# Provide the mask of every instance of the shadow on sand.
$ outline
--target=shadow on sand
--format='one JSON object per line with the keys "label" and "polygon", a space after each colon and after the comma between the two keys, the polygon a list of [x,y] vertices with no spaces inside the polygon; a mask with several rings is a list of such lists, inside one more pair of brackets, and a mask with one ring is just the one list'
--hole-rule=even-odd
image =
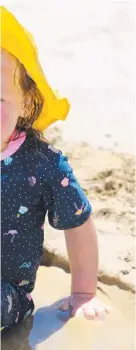
{"label": "shadow on sand", "polygon": [[11,330],[6,332],[2,334],[1,343],[1,349],[4,350],[36,350],[36,346],[41,343],[45,341],[47,339],[53,334],[63,327],[64,323],[63,321],[59,320],[56,314],[56,310],[59,305],[64,299],[62,299],[58,301],[49,306],[38,309],[33,316],[31,316],[22,323]]}

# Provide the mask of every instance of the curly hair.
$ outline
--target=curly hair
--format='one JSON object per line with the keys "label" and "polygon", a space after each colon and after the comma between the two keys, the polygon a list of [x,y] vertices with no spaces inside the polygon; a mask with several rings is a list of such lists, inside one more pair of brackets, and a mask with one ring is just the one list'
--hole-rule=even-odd
{"label": "curly hair", "polygon": [[14,75],[14,82],[16,78],[16,70],[19,69],[20,75],[19,80],[19,84],[24,94],[24,107],[23,105],[24,111],[24,116],[23,118],[19,116],[16,128],[17,134],[16,132],[15,138],[19,136],[18,135],[21,131],[25,131],[27,136],[30,135],[35,139],[39,138],[43,138],[43,136],[42,132],[33,128],[33,124],[35,120],[39,117],[40,113],[41,113],[44,102],[44,101],[43,97],[36,84],[33,80],[28,74],[23,64],[22,64],[17,59],[17,64],[16,69]]}

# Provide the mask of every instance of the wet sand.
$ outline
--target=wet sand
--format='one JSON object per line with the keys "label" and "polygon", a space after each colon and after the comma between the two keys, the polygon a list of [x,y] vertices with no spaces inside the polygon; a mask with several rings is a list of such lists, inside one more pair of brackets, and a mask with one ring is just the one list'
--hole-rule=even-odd
{"label": "wet sand", "polygon": [[76,350],[99,350],[103,349],[118,350],[134,350],[134,296],[132,293],[123,291],[114,286],[108,286],[98,283],[98,294],[101,299],[113,307],[113,312],[107,317],[105,321],[99,322],[86,321],[82,318],[75,318],[64,324],[64,323],[56,318],[56,308],[60,301],[69,294],[70,286],[70,275],[65,273],[64,271],[55,267],[40,267],[37,277],[36,286],[33,295],[36,307],[33,320],[31,317],[25,321],[21,326],[2,339],[2,350],[45,350],[52,350],[55,348],[59,350]]}

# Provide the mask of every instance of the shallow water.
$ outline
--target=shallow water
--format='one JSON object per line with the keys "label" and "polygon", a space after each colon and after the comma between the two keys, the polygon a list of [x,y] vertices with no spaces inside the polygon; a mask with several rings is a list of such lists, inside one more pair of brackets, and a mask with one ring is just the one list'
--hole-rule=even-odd
{"label": "shallow water", "polygon": [[136,109],[134,98],[135,66],[135,55],[134,38],[135,34],[134,25],[134,0],[122,1],[118,1],[68,0],[1,0],[1,3],[5,5],[16,14],[19,19],[34,35],[39,48],[40,58],[46,75],[54,88],[58,89],[68,97],[71,103],[71,111],[69,117],[64,125],[64,135],[66,139],[84,140],[95,146],[107,148],[117,151],[134,152],[134,117]]}

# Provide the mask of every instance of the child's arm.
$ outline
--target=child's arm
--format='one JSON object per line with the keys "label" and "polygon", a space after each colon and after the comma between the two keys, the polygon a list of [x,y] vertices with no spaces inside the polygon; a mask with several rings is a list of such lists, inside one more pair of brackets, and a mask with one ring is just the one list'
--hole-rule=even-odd
{"label": "child's arm", "polygon": [[84,314],[85,318],[91,320],[96,318],[100,319],[104,317],[106,313],[110,313],[111,308],[103,303],[96,297],[97,285],[98,261],[98,249],[97,238],[95,228],[92,219],[91,214],[87,221],[82,225],[78,227],[69,230],[65,230],[66,244],[70,263],[71,275],[71,296],[64,301],[60,306],[57,312],[59,318],[66,321],[71,317],[77,314]]}
{"label": "child's arm", "polygon": [[71,293],[77,293],[77,292],[96,294],[97,283],[98,263],[98,248],[96,232],[91,215],[88,220],[82,225],[76,228],[71,229],[65,231],[66,244],[69,258],[72,278],[71,285]]}
{"label": "child's arm", "polygon": [[101,317],[102,314],[109,311],[109,308],[102,303],[96,296],[98,264],[98,253],[97,238],[91,215],[92,211],[92,207],[80,186],[67,160],[67,157],[63,156],[60,151],[54,150],[49,144],[46,154],[47,162],[44,167],[41,168],[43,172],[42,178],[43,184],[43,191],[42,193],[44,206],[48,212],[48,219],[51,226],[57,229],[65,231],[66,242],[70,263],[72,280],[70,297],[66,298],[65,300],[59,308],[58,315],[61,319],[66,320],[70,317],[75,315],[77,311],[83,311],[86,318],[91,319],[97,317],[95,316]]}
{"label": "child's arm", "polygon": [[66,244],[69,258],[71,273],[71,296],[66,299],[60,306],[57,312],[59,318],[65,321],[77,314],[84,314],[85,318],[92,320],[97,318],[102,320],[107,312],[108,314],[111,310],[111,307],[107,306],[100,300],[96,297],[97,285],[98,263],[98,248],[96,231],[93,223],[91,214],[87,221],[82,225],[76,228],[70,229],[65,231]]}

